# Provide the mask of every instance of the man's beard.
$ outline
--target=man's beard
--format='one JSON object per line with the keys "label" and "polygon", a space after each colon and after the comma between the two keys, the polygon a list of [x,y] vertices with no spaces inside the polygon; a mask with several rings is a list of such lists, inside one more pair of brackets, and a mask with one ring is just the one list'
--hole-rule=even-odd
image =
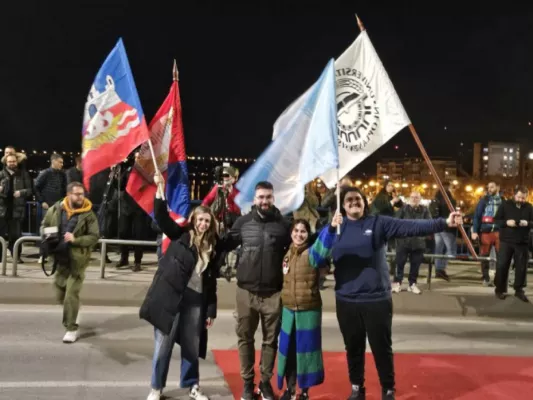
{"label": "man's beard", "polygon": [[267,209],[265,209],[260,206],[257,207],[258,212],[264,217],[267,218],[271,218],[275,216],[275,209],[274,205],[269,205]]}

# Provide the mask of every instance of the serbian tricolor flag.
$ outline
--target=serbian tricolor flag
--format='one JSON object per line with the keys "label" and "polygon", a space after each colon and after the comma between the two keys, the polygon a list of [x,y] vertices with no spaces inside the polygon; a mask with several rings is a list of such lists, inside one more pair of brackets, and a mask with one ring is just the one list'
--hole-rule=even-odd
{"label": "serbian tricolor flag", "polygon": [[82,134],[82,164],[85,188],[89,191],[89,182],[91,177],[97,173],[121,162],[137,147],[148,139],[149,133],[122,39],[119,40],[104,62],[97,74],[88,96],[84,111]]}
{"label": "serbian tricolor flag", "polygon": [[[174,81],[165,100],[149,125],[150,136],[158,169],[166,180],[166,191],[165,196],[167,201],[171,218],[182,226],[186,225],[190,201],[189,184],[182,120],[182,112],[176,67],[174,64]],[[139,157],[129,177],[126,190],[145,212],[153,217],[154,207],[154,199],[157,188],[153,180],[155,167],[148,141],[141,146]],[[164,235],[162,247],[163,253],[168,246],[169,240]]]}

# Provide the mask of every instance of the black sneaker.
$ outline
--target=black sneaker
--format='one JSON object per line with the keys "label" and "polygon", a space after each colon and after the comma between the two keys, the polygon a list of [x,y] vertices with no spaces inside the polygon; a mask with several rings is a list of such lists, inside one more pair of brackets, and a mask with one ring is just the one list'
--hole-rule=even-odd
{"label": "black sneaker", "polygon": [[135,272],[140,272],[142,270],[141,265],[141,263],[135,263],[133,267],[132,266],[132,271]]}
{"label": "black sneaker", "polygon": [[440,278],[449,282],[450,280],[450,279],[446,271],[444,270],[437,270],[435,276],[437,277],[435,278]]}
{"label": "black sneaker", "polygon": [[501,300],[505,300],[506,299],[506,295],[503,293],[496,291],[495,290],[495,294],[497,298]]}
{"label": "black sneaker", "polygon": [[274,400],[274,393],[271,384],[267,381],[265,382],[261,381],[258,388],[259,389],[259,393],[261,396],[262,400]]}
{"label": "black sneaker", "polygon": [[298,398],[298,400],[309,400],[309,395],[307,390],[301,392]]}
{"label": "black sneaker", "polygon": [[382,400],[395,400],[395,391],[393,390],[383,390],[382,393]]}
{"label": "black sneaker", "polygon": [[[295,392],[288,389],[287,389],[280,398],[279,400],[296,400],[296,396]],[[302,398],[301,396],[300,398]]]}
{"label": "black sneaker", "polygon": [[129,266],[129,265],[128,261],[124,261],[122,260],[118,262],[115,267],[116,269],[120,269],[120,268]]}
{"label": "black sneaker", "polygon": [[241,396],[241,400],[254,400],[254,382],[252,381],[245,381],[242,395]]}
{"label": "black sneaker", "polygon": [[352,385],[352,392],[348,400],[365,400],[366,398],[366,391],[365,387],[361,387],[357,385]]}
{"label": "black sneaker", "polygon": [[524,302],[529,303],[529,300],[523,291],[519,291],[515,292],[515,297],[519,299]]}

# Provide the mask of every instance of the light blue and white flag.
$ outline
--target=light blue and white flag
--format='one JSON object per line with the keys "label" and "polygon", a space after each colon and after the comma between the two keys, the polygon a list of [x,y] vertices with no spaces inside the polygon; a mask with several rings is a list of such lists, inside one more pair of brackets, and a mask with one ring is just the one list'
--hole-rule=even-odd
{"label": "light blue and white flag", "polygon": [[273,141],[256,161],[239,180],[236,186],[240,192],[235,201],[243,210],[249,209],[253,202],[256,184],[261,181],[270,181],[274,186],[275,204],[282,214],[287,214],[298,209],[304,200],[304,189],[306,184],[327,171],[339,167],[337,135],[337,108],[335,96],[335,77],[334,60],[331,59],[322,73],[318,81],[284,111],[274,125]]}

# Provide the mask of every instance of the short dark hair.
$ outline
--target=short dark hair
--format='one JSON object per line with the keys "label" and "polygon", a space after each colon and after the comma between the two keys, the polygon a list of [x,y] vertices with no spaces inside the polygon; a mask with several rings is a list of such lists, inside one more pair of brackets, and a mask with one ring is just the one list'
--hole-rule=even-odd
{"label": "short dark hair", "polygon": [[515,195],[519,192],[526,194],[528,193],[528,191],[527,187],[518,185],[514,187],[514,193]]}
{"label": "short dark hair", "polygon": [[493,179],[494,180],[490,180],[487,182],[487,186],[491,183],[493,183],[497,186],[499,187],[500,185],[498,181],[497,183],[497,181]]}
{"label": "short dark hair", "polygon": [[51,155],[50,160],[53,161],[60,159],[64,159],[63,158],[60,154],[55,153]]}
{"label": "short dark hair", "polygon": [[4,149],[11,149],[15,150],[17,149],[13,146],[9,145],[4,147],[6,148]]}
{"label": "short dark hair", "polygon": [[355,192],[359,194],[362,198],[364,203],[364,207],[363,216],[367,216],[369,213],[369,206],[367,198],[363,192],[357,187],[344,187],[341,189],[340,200],[340,211],[343,216],[346,216],[346,211],[345,211],[343,206],[344,200],[347,194],[351,192]]}
{"label": "short dark hair", "polygon": [[309,235],[311,235],[311,229],[309,221],[305,219],[301,218],[296,218],[298,219],[293,220],[291,227],[291,233],[296,226],[296,225],[300,224],[304,225],[305,228]]}
{"label": "short dark hair", "polygon": [[72,193],[73,189],[77,187],[80,187],[85,191],[84,185],[83,184],[79,182],[73,181],[67,185],[67,193]]}
{"label": "short dark hair", "polygon": [[260,189],[274,190],[272,183],[271,183],[267,181],[261,181],[257,183],[255,187],[255,191],[259,190]]}

